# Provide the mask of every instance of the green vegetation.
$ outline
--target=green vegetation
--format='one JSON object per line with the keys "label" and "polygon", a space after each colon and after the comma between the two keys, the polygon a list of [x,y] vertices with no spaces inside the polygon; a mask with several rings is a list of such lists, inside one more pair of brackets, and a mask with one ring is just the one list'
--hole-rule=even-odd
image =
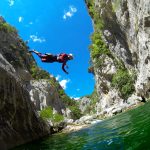
{"label": "green vegetation", "polygon": [[[47,107],[40,111],[40,117],[44,119],[45,120],[51,120],[53,122],[60,122],[64,120],[64,119],[63,115],[56,113],[57,114],[53,114],[53,111],[51,107],[49,107],[51,106]],[[79,108],[74,106],[69,106],[69,108],[72,112],[72,114],[71,114],[74,120],[78,119],[82,116],[81,115]]]}
{"label": "green vegetation", "polygon": [[92,59],[99,58],[99,56],[104,55],[110,55],[110,51],[104,42],[102,38],[102,36],[100,32],[94,32],[91,37],[92,43],[92,45],[90,47],[91,55]]}
{"label": "green vegetation", "polygon": [[1,22],[0,23],[0,31],[3,31],[7,33],[17,33],[17,30],[15,28],[4,22],[5,23]]}
{"label": "green vegetation", "polygon": [[61,115],[57,113],[55,114],[53,114],[53,111],[51,107],[48,107],[40,111],[40,117],[44,119],[45,120],[50,120],[54,122],[60,122],[64,120],[64,117]]}
{"label": "green vegetation", "polygon": [[30,72],[33,78],[38,80],[39,79],[50,79],[50,77],[49,73],[36,66],[37,65],[33,64],[30,66]]}
{"label": "green vegetation", "polygon": [[94,1],[92,0],[85,0],[88,8],[89,13],[93,19],[95,10],[94,7]]}
{"label": "green vegetation", "polygon": [[113,12],[116,12],[119,8],[121,1],[122,0],[116,0],[112,3],[113,5],[112,6]]}
{"label": "green vegetation", "polygon": [[92,67],[99,68],[103,67],[104,61],[106,57],[110,57],[113,58],[113,56],[105,43],[102,38],[102,34],[100,32],[96,32],[96,30],[92,35],[91,37],[92,43],[89,48],[90,50],[92,60],[94,60],[94,64],[91,63],[91,66],[89,69],[90,72],[90,68],[92,69]]}
{"label": "green vegetation", "polygon": [[[105,24],[104,26],[104,22],[98,10],[98,8],[95,8],[95,5],[94,0],[86,0],[87,6],[89,10],[89,14],[90,14],[94,22],[94,26],[95,32],[91,35],[91,39],[92,43],[89,48],[90,50],[92,60],[95,60],[96,59],[94,67],[100,67],[103,65],[104,59],[107,57],[105,56],[109,56],[111,55],[110,51],[102,38],[102,29],[103,31]],[[92,68],[92,67],[90,67],[89,70],[90,73]],[[93,64],[92,65],[93,67]]]}
{"label": "green vegetation", "polygon": [[69,106],[69,108],[71,111],[71,115],[74,120],[76,120],[80,118],[82,116],[81,111],[79,108],[78,104],[76,102],[74,106],[72,105],[73,106]]}
{"label": "green vegetation", "polygon": [[99,31],[103,29],[104,28],[104,24],[103,20],[100,15],[98,11],[97,12],[97,8],[96,10],[95,7],[94,0],[86,0],[87,5],[89,13],[92,18],[94,22],[95,27],[94,25],[95,30]]}
{"label": "green vegetation", "polygon": [[68,108],[68,106],[72,106],[75,105],[75,101],[70,98],[70,97],[66,95],[63,89],[58,89],[58,91],[59,95],[62,100],[66,105]]}
{"label": "green vegetation", "polygon": [[112,86],[118,89],[120,90],[118,91],[120,91],[123,98],[126,99],[133,93],[135,89],[134,86],[135,74],[129,74],[129,72],[125,69],[119,69],[116,74],[114,74],[112,81]]}
{"label": "green vegetation", "polygon": [[78,119],[82,116],[81,111],[79,108],[79,106],[78,102],[73,99],[72,99],[68,96],[66,95],[63,89],[60,89],[59,91],[58,89],[59,95],[61,99],[65,105],[67,107],[71,110],[72,114],[71,112],[72,119],[76,120],[77,119]]}
{"label": "green vegetation", "polygon": [[53,111],[51,107],[48,107],[40,111],[40,117],[42,117],[44,119],[52,119],[53,117]]}
{"label": "green vegetation", "polygon": [[82,116],[81,111],[79,108],[79,106],[78,102],[73,99],[72,99],[68,96],[67,95],[64,91],[60,85],[56,80],[55,78],[51,78],[50,81],[51,85],[55,86],[55,87],[58,92],[60,98],[67,108],[68,108],[72,111],[71,116],[72,114],[72,119],[76,120],[77,119],[78,119]]}
{"label": "green vegetation", "polygon": [[55,115],[54,113],[53,120],[55,122],[60,122],[64,120],[64,116],[57,113]]}

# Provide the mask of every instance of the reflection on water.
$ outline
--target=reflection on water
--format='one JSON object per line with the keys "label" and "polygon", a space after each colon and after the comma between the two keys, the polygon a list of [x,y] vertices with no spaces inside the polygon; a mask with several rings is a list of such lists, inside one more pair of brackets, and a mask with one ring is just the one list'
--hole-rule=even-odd
{"label": "reflection on water", "polygon": [[148,102],[147,104],[138,108],[116,116],[110,119],[104,121],[92,126],[89,128],[81,130],[80,131],[68,134],[62,134],[52,135],[51,137],[25,145],[24,145],[13,150],[127,150],[150,150],[150,105]]}

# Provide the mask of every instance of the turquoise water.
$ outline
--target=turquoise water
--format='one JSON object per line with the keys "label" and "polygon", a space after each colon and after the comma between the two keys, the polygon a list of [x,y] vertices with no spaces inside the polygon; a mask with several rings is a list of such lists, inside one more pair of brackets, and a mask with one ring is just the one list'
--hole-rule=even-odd
{"label": "turquoise water", "polygon": [[92,126],[89,128],[81,130],[80,131],[68,134],[57,134],[45,139],[24,145],[13,150],[150,150],[150,103],[146,103],[145,105],[141,106],[138,108],[121,114]]}

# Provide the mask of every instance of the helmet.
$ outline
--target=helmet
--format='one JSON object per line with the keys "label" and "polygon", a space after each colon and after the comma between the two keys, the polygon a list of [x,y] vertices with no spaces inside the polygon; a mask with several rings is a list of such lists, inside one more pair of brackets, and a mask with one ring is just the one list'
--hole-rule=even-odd
{"label": "helmet", "polygon": [[73,58],[73,54],[68,54],[68,57],[71,61]]}

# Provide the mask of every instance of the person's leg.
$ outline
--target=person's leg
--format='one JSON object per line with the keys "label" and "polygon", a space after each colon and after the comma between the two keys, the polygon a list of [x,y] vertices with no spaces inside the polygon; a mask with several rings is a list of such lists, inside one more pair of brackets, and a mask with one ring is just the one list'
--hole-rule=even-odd
{"label": "person's leg", "polygon": [[35,50],[30,50],[29,52],[31,53],[32,52],[36,54],[41,58],[45,57],[46,55],[43,54]]}
{"label": "person's leg", "polygon": [[40,52],[33,50],[28,51],[31,53],[32,52],[36,54],[39,54]]}
{"label": "person's leg", "polygon": [[40,57],[42,62],[49,62],[50,63],[58,61],[57,60],[57,56],[55,56],[51,54],[43,54],[37,51],[33,50],[32,50],[28,52],[32,52],[36,54]]}
{"label": "person's leg", "polygon": [[45,53],[45,55],[52,56],[52,54],[50,53]]}

